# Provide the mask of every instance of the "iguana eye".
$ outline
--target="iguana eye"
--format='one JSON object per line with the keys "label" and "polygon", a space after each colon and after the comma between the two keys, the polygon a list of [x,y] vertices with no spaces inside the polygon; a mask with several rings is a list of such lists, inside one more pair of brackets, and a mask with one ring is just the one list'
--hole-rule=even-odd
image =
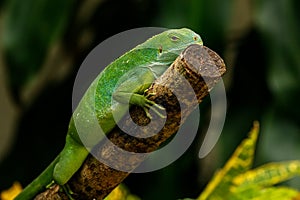
{"label": "iguana eye", "polygon": [[176,42],[180,40],[180,38],[174,34],[169,34],[168,37],[172,40],[170,41]]}

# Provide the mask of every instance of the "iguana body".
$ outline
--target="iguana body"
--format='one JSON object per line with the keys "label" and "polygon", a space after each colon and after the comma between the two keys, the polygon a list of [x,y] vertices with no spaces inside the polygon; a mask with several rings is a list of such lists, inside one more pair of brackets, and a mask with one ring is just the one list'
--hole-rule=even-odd
{"label": "iguana body", "polygon": [[[147,100],[143,93],[150,85],[154,80],[162,74],[186,47],[192,44],[202,44],[201,36],[188,29],[185,28],[181,29],[172,29],[154,36],[123,55],[107,66],[92,83],[86,92],[72,116],[66,138],[66,145],[59,155],[43,173],[28,186],[24,190],[16,199],[21,200],[32,199],[37,193],[53,180],[60,185],[64,185],[80,167],[89,153],[89,150],[102,140],[105,134],[109,133],[115,126],[117,121],[123,117],[128,109],[127,104],[137,105],[143,107],[148,115],[149,114],[145,108],[152,106],[159,108],[154,102]],[[91,119],[95,117],[103,132],[103,133],[92,131],[95,125]],[[81,129],[86,130],[84,133],[77,133],[79,123]]]}

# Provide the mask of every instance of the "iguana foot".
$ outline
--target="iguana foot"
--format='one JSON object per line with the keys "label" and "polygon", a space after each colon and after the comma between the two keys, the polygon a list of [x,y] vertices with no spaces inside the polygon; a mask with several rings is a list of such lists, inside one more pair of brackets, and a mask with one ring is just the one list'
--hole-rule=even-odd
{"label": "iguana foot", "polygon": [[68,184],[64,184],[66,185],[62,185],[61,187],[70,200],[75,200],[72,196],[74,193],[70,188]]}
{"label": "iguana foot", "polygon": [[158,110],[165,111],[165,108],[161,106],[160,105],[155,103],[154,101],[147,100],[145,96],[145,103],[143,107],[144,111],[145,111],[146,115],[149,119],[152,119],[152,117],[149,111],[149,109],[150,109],[160,117],[162,118],[166,118],[166,115],[163,114]]}

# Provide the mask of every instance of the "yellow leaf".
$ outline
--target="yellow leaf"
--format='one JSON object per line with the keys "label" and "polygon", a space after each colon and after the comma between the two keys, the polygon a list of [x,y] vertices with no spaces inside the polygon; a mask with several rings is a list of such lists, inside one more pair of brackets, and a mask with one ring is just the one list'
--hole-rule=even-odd
{"label": "yellow leaf", "polygon": [[18,182],[14,182],[12,186],[8,189],[1,192],[0,199],[3,200],[12,200],[22,191],[22,187],[20,183]]}
{"label": "yellow leaf", "polygon": [[105,199],[106,200],[140,200],[140,198],[135,195],[131,194],[127,187],[123,184],[121,184],[117,186]]}
{"label": "yellow leaf", "polygon": [[300,176],[300,162],[299,160],[295,160],[293,161],[289,161],[273,163],[269,163],[254,169],[248,171],[236,177],[233,181],[238,187],[245,187],[253,185],[262,187],[271,186],[280,183],[296,176]]}
{"label": "yellow leaf", "polygon": [[106,200],[125,200],[125,198],[127,194],[127,192],[125,188],[123,187],[121,186],[123,185],[120,185],[116,187],[105,199]]}
{"label": "yellow leaf", "polygon": [[203,200],[214,199],[214,200],[227,198],[225,197],[230,194],[230,188],[233,183],[232,182],[235,177],[245,172],[251,168],[253,163],[255,148],[258,136],[259,130],[259,123],[255,121],[252,129],[249,134],[248,138],[244,139],[234,152],[223,168],[216,172],[212,179],[198,198],[198,200]]}

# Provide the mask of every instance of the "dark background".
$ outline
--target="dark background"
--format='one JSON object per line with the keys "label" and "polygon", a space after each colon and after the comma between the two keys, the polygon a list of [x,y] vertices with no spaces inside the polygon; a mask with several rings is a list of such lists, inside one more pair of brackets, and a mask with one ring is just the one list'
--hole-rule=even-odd
{"label": "dark background", "polygon": [[[0,0],[0,147],[0,191],[11,186],[14,181],[20,181],[24,187],[45,168],[62,148],[72,110],[72,90],[77,71],[87,54],[99,43],[110,36],[129,29],[150,26],[172,28],[187,27],[200,34],[205,44],[223,57],[227,66],[227,74],[223,77],[227,93],[228,107],[227,116],[221,137],[213,151],[204,159],[199,159],[198,154],[201,143],[200,139],[209,118],[209,102],[207,99],[201,106],[201,119],[198,137],[186,153],[170,166],[155,172],[130,175],[125,182],[132,192],[144,199],[172,199],[188,197],[197,197],[216,169],[221,167],[249,130],[254,120],[259,120],[261,124],[261,133],[257,150],[256,165],[272,161],[299,159],[300,147],[300,108],[299,104],[300,80],[300,27],[299,0],[234,0],[230,1],[214,0],[89,0],[82,1],[70,0],[63,1],[55,0]],[[286,183],[299,189],[300,179],[294,179]]]}

